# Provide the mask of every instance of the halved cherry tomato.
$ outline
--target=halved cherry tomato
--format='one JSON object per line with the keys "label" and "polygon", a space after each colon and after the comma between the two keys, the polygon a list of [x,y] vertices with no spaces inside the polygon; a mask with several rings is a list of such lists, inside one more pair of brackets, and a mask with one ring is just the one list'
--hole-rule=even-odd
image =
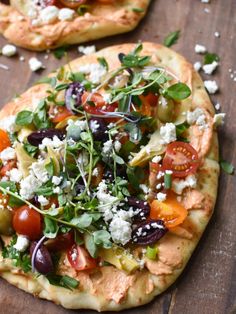
{"label": "halved cherry tomato", "polygon": [[166,170],[172,170],[173,172],[173,176],[176,177],[185,177],[190,174],[195,173],[200,164],[197,151],[193,148],[190,144],[178,141],[176,141],[169,144],[168,144],[165,155],[163,161],[163,168]]}
{"label": "halved cherry tomato", "polygon": [[0,174],[2,177],[7,175],[7,172],[16,167],[16,162],[15,160],[12,160],[8,161],[6,165],[3,166],[0,170]]}
{"label": "halved cherry tomato", "polygon": [[150,106],[155,107],[157,106],[158,98],[158,96],[150,92],[151,93],[146,94],[148,95],[143,95],[143,97]]}
{"label": "halved cherry tomato", "polygon": [[150,218],[153,219],[160,219],[164,221],[165,225],[167,228],[171,228],[175,227],[179,225],[184,221],[187,216],[187,210],[178,202],[174,196],[168,195],[167,200],[163,202],[157,201],[159,200],[154,200],[151,204]]}
{"label": "halved cherry tomato", "polygon": [[163,177],[159,179],[157,179],[157,174],[162,171],[163,171],[163,169],[162,165],[158,163],[150,162],[149,165],[149,184],[150,188],[155,190],[156,189],[156,185],[162,181],[163,183]]}
{"label": "halved cherry tomato", "polygon": [[46,242],[45,244],[49,251],[54,252],[64,251],[69,249],[74,243],[74,237],[73,232],[67,232],[69,233],[62,234],[56,235],[58,236],[54,239],[51,239]]}
{"label": "halved cherry tomato", "polygon": [[11,143],[8,135],[7,132],[1,129],[0,130],[0,152],[7,148],[8,147],[12,146],[11,145]]}
{"label": "halved cherry tomato", "polygon": [[74,244],[67,253],[67,257],[72,267],[77,270],[87,270],[95,268],[97,264],[97,260],[91,257],[88,252],[85,248],[76,244]]}
{"label": "halved cherry tomato", "polygon": [[72,114],[66,107],[62,106],[59,106],[57,107],[58,111],[55,115],[51,120],[53,123],[58,123],[64,120],[68,117],[72,115]]}
{"label": "halved cherry tomato", "polygon": [[42,231],[41,215],[33,209],[28,206],[29,205],[25,205],[20,207],[15,211],[15,213],[13,219],[13,227],[15,231],[19,234],[27,236],[30,240],[36,240],[41,237]]}

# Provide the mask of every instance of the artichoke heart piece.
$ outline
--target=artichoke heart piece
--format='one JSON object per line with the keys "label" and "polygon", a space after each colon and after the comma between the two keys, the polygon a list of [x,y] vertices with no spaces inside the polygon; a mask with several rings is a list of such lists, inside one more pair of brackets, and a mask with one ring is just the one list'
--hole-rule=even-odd
{"label": "artichoke heart piece", "polygon": [[113,265],[119,269],[127,272],[130,273],[138,269],[139,268],[139,264],[136,260],[131,254],[127,254],[124,249],[118,248],[113,248],[109,249],[100,249],[98,255],[105,261]]}
{"label": "artichoke heart piece", "polygon": [[22,144],[18,143],[16,143],[15,148],[15,150],[17,158],[18,163],[18,167],[22,174],[24,178],[28,176],[30,171],[30,167],[32,164],[33,163],[37,161],[37,160],[30,156],[25,150]]}
{"label": "artichoke heart piece", "polygon": [[20,129],[18,133],[18,140],[21,142],[26,142],[27,138],[34,130],[28,127],[24,127]]}
{"label": "artichoke heart piece", "polygon": [[48,154],[47,158],[45,160],[45,165],[47,165],[52,160],[54,166],[55,174],[55,175],[59,175],[60,171],[60,165],[59,161],[60,157],[50,146],[47,146],[47,150]]}
{"label": "artichoke heart piece", "polygon": [[129,165],[133,167],[136,166],[141,166],[143,165],[151,159],[152,157],[163,154],[165,151],[166,147],[161,142],[160,130],[156,130],[151,136],[149,141],[147,145],[142,148],[134,157],[129,163]]}

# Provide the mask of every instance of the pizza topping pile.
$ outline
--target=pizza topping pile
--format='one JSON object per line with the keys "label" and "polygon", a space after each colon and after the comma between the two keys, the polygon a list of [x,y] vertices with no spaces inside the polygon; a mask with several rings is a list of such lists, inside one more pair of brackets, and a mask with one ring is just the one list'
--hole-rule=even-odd
{"label": "pizza topping pile", "polygon": [[[138,44],[134,50],[127,55],[119,53],[120,67],[111,71],[105,58],[98,58],[98,63],[80,66],[79,72],[73,72],[69,69],[61,68],[56,75],[45,79],[40,82],[48,85],[46,97],[41,99],[34,111],[24,110],[1,121],[0,140],[1,177],[0,234],[11,237],[10,244],[4,246],[2,253],[4,258],[13,260],[14,264],[23,271],[35,271],[46,276],[51,283],[71,288],[77,287],[75,278],[60,275],[60,265],[71,267],[77,271],[88,271],[109,265],[130,273],[145,266],[146,259],[158,260],[158,242],[171,229],[183,223],[188,215],[187,211],[181,202],[181,195],[185,189],[196,188],[197,182],[196,172],[201,162],[197,152],[188,142],[188,134],[192,124],[197,125],[201,133],[208,127],[204,112],[189,112],[178,120],[181,101],[189,97],[191,93],[187,85],[178,81],[174,74],[163,68],[152,64],[150,56],[141,56],[142,44]],[[141,255],[134,253],[142,246]]]}

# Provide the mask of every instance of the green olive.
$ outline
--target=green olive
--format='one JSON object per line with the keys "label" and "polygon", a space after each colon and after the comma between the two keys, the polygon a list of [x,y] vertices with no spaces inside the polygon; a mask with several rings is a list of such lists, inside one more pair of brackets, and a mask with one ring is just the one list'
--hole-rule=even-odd
{"label": "green olive", "polygon": [[164,98],[163,96],[160,96],[157,109],[157,115],[160,121],[163,122],[169,122],[173,121],[174,113],[174,104],[173,100]]}
{"label": "green olive", "polygon": [[1,235],[5,235],[7,236],[13,234],[12,221],[13,215],[11,211],[6,208],[0,208],[0,233]]}

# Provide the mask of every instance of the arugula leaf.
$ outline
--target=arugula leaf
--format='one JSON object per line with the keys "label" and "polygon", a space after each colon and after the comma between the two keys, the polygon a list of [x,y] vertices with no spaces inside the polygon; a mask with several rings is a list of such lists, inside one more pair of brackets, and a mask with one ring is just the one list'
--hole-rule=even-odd
{"label": "arugula leaf", "polygon": [[46,237],[52,239],[56,237],[59,230],[59,228],[57,222],[53,220],[46,216],[44,218],[44,223],[45,225],[44,230],[43,232]]}
{"label": "arugula leaf", "polygon": [[[10,191],[14,193],[18,192],[17,191],[17,188],[15,183],[11,181],[6,181],[8,182],[0,182],[0,187],[1,187]],[[8,203],[8,205],[12,207],[16,206],[20,206],[24,204],[24,202],[15,197],[11,195],[10,195]]]}
{"label": "arugula leaf", "polygon": [[108,71],[109,70],[109,66],[105,58],[103,57],[98,57],[97,59],[101,66],[102,66]]}
{"label": "arugula leaf", "polygon": [[16,121],[15,120],[16,125],[22,126],[26,126],[32,123],[33,119],[33,115],[34,115],[32,111],[22,110],[24,111],[22,111],[17,114]]}
{"label": "arugula leaf", "polygon": [[114,153],[113,158],[117,164],[121,165],[125,163],[123,159],[119,156],[115,154]]}
{"label": "arugula leaf", "polygon": [[57,286],[72,290],[78,287],[79,285],[79,281],[73,278],[66,275],[64,276],[57,275],[53,274],[50,274],[46,276],[46,277],[51,285]]}
{"label": "arugula leaf", "polygon": [[217,61],[217,63],[220,59],[218,55],[214,53],[206,53],[204,56],[204,64],[210,64],[214,62],[215,61]]}
{"label": "arugula leaf", "polygon": [[234,174],[234,170],[235,170],[234,166],[228,162],[224,160],[221,160],[220,163],[220,165],[224,172],[226,172],[228,174],[232,175]]}
{"label": "arugula leaf", "polygon": [[54,50],[53,53],[55,57],[55,58],[60,59],[65,56],[68,48],[68,46],[64,46],[60,47]]}
{"label": "arugula leaf", "polygon": [[180,30],[178,30],[173,32],[172,32],[167,35],[164,40],[164,44],[166,47],[170,47],[176,43],[177,43],[177,41],[179,38],[180,34]]}
{"label": "arugula leaf", "polygon": [[112,246],[112,244],[110,240],[111,237],[109,232],[105,230],[99,230],[94,232],[93,231],[94,242],[96,245],[101,246],[105,248],[111,248]]}
{"label": "arugula leaf", "polygon": [[190,126],[187,122],[183,122],[182,124],[176,125],[176,134],[177,138],[181,136]]}
{"label": "arugula leaf", "polygon": [[167,96],[177,101],[179,101],[185,99],[191,95],[191,91],[189,87],[186,84],[182,83],[177,83],[173,85],[172,85],[165,90],[164,92],[164,96]]}

